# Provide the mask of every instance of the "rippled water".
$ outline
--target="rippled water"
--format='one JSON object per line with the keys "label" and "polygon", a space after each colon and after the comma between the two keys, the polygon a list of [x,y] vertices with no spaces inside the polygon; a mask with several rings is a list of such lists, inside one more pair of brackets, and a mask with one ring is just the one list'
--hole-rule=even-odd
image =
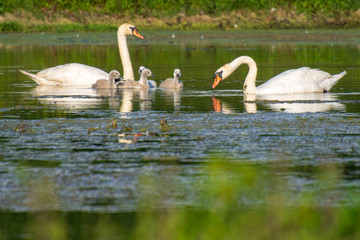
{"label": "rippled water", "polygon": [[[159,89],[146,91],[126,90],[97,92],[91,89],[78,89],[38,87],[29,79],[19,73],[19,68],[34,72],[49,67],[70,62],[80,62],[107,70],[118,69],[122,72],[114,33],[98,34],[1,34],[0,40],[0,211],[26,211],[47,209],[68,211],[121,212],[136,211],[139,206],[141,179],[145,176],[154,176],[167,188],[166,201],[177,206],[197,206],[196,196],[199,190],[195,183],[203,180],[204,166],[215,153],[237,161],[248,161],[258,164],[282,164],[290,169],[283,176],[296,189],[315,189],[311,168],[330,161],[343,168],[342,180],[336,190],[360,189],[360,120],[360,31],[256,31],[251,32],[174,32],[174,39],[171,32],[142,33],[146,40],[127,39],[134,68],[143,65],[151,69],[157,82],[171,76],[174,68],[181,68],[184,87],[183,91],[167,91]],[[212,75],[218,67],[241,55],[253,56],[258,65],[259,83],[287,69],[305,66],[318,68],[331,73],[338,73],[345,70],[349,73],[327,94],[313,94],[260,98],[255,101],[244,101],[241,87],[247,71],[247,67],[242,67],[232,76],[219,85],[216,90],[211,90]]]}

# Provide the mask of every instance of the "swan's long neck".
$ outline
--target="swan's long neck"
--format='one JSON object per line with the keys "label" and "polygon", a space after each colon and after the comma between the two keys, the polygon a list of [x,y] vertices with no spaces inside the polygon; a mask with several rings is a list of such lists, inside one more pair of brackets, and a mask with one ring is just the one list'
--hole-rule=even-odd
{"label": "swan's long neck", "polygon": [[117,34],[118,40],[118,44],[120,56],[122,63],[124,74],[124,79],[134,81],[134,75],[132,66],[130,56],[128,49],[127,42],[125,34],[121,31],[121,29],[120,27]]}
{"label": "swan's long neck", "polygon": [[255,62],[251,57],[246,56],[242,56],[237,58],[230,63],[230,67],[232,71],[235,71],[239,66],[243,64],[247,64],[249,68],[249,70],[244,82],[243,89],[244,93],[249,94],[256,94],[256,86],[255,81],[256,83],[257,70],[257,66]]}

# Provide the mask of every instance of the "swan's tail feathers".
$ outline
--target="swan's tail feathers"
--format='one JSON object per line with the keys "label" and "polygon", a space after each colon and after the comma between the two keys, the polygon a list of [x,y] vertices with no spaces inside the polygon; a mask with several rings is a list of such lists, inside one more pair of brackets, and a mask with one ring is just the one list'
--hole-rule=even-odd
{"label": "swan's tail feathers", "polygon": [[51,81],[49,81],[43,78],[39,77],[34,74],[29,73],[23,70],[19,70],[21,73],[27,76],[37,83],[39,85],[59,85],[58,83]]}
{"label": "swan's tail feathers", "polygon": [[326,79],[321,83],[321,87],[327,92],[331,90],[331,89],[341,78],[347,74],[347,72],[345,71],[342,72],[338,74],[335,74]]}
{"label": "swan's tail feathers", "polygon": [[19,70],[21,73],[29,77],[33,80],[39,85],[43,85],[40,83],[44,80],[42,79],[41,79],[34,74],[29,73],[23,70]]}

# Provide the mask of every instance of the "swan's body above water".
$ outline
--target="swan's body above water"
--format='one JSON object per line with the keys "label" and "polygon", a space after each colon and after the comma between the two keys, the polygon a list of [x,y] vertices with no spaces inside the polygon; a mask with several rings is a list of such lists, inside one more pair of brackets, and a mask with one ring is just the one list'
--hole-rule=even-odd
{"label": "swan's body above water", "polygon": [[180,69],[175,69],[173,74],[174,78],[168,78],[159,85],[159,88],[178,89],[183,88],[183,84],[179,79],[179,78],[181,75]]}
{"label": "swan's body above water", "polygon": [[243,88],[245,94],[282,94],[305,93],[328,92],[338,81],[341,78],[346,74],[346,71],[333,75],[318,69],[313,69],[306,67],[288,70],[279,74],[257,87],[255,84],[257,73],[257,67],[255,61],[250,57],[246,56],[242,56],[235,59],[230,63],[224,65],[217,70],[214,75],[214,82],[212,86],[213,90],[219,83],[219,82],[231,75],[240,65],[245,64],[249,65],[249,71],[246,77]]}
{"label": "swan's body above water", "polygon": [[48,86],[82,86],[91,87],[99,79],[108,79],[109,74],[104,71],[100,69],[89,66],[83,64],[75,63],[70,63],[68,64],[61,65],[54,67],[45,69],[35,74],[32,74],[22,70],[19,71],[33,80],[39,85]]}
{"label": "swan's body above water", "polygon": [[[77,63],[70,63],[45,69],[35,74],[32,74],[22,70],[19,71],[33,80],[39,85],[56,86],[78,86],[90,88],[95,84],[97,80],[102,79],[108,79],[109,74],[100,69],[86,65]],[[127,45],[126,38],[127,35],[132,35],[137,37],[143,39],[143,38],[138,32],[137,28],[133,25],[126,23],[119,26],[117,34],[119,51],[123,67],[124,73],[124,79],[128,79],[134,81],[134,76],[130,57]]]}

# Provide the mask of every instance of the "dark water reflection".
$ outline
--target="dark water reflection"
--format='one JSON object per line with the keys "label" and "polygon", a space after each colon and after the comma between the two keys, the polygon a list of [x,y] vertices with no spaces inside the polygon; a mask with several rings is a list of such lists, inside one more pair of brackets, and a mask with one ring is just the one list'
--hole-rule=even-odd
{"label": "dark water reflection", "polygon": [[[233,33],[219,32],[185,34],[177,31],[172,39],[170,33],[149,33],[147,41],[129,40],[129,47],[134,69],[143,64],[152,70],[158,83],[173,74],[173,68],[181,68],[184,87],[183,91],[151,90],[103,90],[38,87],[29,79],[19,73],[18,68],[35,72],[48,67],[70,62],[78,62],[98,67],[108,71],[115,69],[122,70],[114,34],[87,34],[80,36],[46,34],[40,38],[37,34],[1,35],[0,42],[0,209],[6,211],[23,211],[47,209],[69,211],[120,212],[137,211],[140,197],[141,176],[155,175],[168,190],[166,201],[178,206],[197,206],[196,195],[199,191],[193,183],[197,181],[203,181],[204,165],[214,153],[221,153],[237,161],[249,161],[259,164],[275,164],[281,161],[290,170],[284,174],[284,180],[292,182],[295,189],[316,189],[311,168],[325,162],[335,163],[343,169],[342,182],[337,186],[336,191],[350,189],[359,192],[360,148],[359,100],[360,92],[360,40],[358,31],[343,32],[293,32],[289,35],[284,32],[260,32]],[[345,70],[349,73],[327,94],[311,94],[247,99],[240,90],[248,68],[242,67],[215,90],[211,90],[212,74],[218,67],[240,55],[250,55],[257,61],[259,83],[287,69],[304,66],[315,67],[335,74]],[[37,198],[44,193],[43,188],[50,194]],[[172,189],[174,182],[181,183]]]}

